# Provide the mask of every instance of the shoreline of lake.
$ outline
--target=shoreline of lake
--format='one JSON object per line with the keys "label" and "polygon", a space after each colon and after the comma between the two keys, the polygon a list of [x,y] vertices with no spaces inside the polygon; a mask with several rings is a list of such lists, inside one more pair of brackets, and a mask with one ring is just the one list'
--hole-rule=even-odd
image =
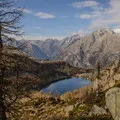
{"label": "shoreline of lake", "polygon": [[73,90],[78,89],[82,87],[87,86],[91,84],[89,80],[82,78],[78,77],[80,78],[71,77],[71,78],[60,80],[53,82],[47,86],[41,89],[43,93],[49,93],[50,91],[54,94],[58,92],[58,93],[63,94],[66,92],[72,91]]}

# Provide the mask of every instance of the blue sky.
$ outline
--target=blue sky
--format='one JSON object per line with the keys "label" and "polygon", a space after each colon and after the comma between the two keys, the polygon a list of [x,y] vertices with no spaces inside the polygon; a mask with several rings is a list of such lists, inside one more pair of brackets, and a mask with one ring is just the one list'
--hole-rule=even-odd
{"label": "blue sky", "polygon": [[108,27],[112,28],[119,27],[120,23],[120,13],[119,15],[120,7],[120,0],[19,0],[18,6],[19,4],[19,6],[24,8],[24,17],[21,22],[24,26],[25,36],[26,39],[39,39],[54,38],[58,38],[60,39],[66,36],[69,36],[73,34],[78,33],[82,35],[86,34],[100,27]]}

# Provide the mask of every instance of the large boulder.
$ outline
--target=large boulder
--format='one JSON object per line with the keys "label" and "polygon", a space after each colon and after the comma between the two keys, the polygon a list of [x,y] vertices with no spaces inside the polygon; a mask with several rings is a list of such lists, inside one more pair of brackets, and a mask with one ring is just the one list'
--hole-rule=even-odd
{"label": "large boulder", "polygon": [[74,105],[69,105],[71,106],[68,106],[64,109],[66,113],[66,114],[70,114],[68,113],[74,109]]}
{"label": "large boulder", "polygon": [[120,78],[120,74],[115,74],[114,76],[114,80],[118,80],[119,82]]}
{"label": "large boulder", "polygon": [[96,105],[94,105],[90,111],[89,113],[90,117],[92,115],[106,115],[107,113],[105,109],[101,107],[99,107]]}
{"label": "large boulder", "polygon": [[111,114],[114,119],[115,120],[120,120],[120,88],[116,87],[109,89],[106,93],[105,97],[106,101],[106,105],[108,108]]}

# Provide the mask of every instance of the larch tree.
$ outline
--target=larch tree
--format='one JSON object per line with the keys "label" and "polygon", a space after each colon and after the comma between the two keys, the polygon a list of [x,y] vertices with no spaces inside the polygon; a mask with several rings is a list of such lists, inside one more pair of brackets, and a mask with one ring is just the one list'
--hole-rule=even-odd
{"label": "larch tree", "polygon": [[[5,90],[4,85],[6,84],[5,81],[5,65],[3,61],[2,62],[3,58],[3,40],[7,40],[7,41],[11,39],[11,37],[17,36],[21,36],[23,34],[21,29],[22,25],[21,27],[19,23],[22,17],[23,13],[23,12],[21,8],[17,7],[17,3],[16,0],[0,0],[0,120],[7,120],[6,112],[7,110],[7,105],[5,99],[6,95],[5,94]],[[11,103],[10,102],[8,106],[10,106],[16,99],[17,98],[13,99]]]}

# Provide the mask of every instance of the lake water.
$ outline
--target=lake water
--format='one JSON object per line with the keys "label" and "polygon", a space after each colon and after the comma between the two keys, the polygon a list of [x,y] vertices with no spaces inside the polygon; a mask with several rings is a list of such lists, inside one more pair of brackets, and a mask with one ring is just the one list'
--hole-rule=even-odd
{"label": "lake water", "polygon": [[42,89],[43,92],[46,93],[50,92],[50,91],[54,94],[57,92],[61,94],[64,94],[66,92],[80,88],[84,86],[87,86],[91,84],[91,82],[85,79],[81,78],[70,78],[72,79],[67,79],[53,83],[48,86],[47,87]]}

